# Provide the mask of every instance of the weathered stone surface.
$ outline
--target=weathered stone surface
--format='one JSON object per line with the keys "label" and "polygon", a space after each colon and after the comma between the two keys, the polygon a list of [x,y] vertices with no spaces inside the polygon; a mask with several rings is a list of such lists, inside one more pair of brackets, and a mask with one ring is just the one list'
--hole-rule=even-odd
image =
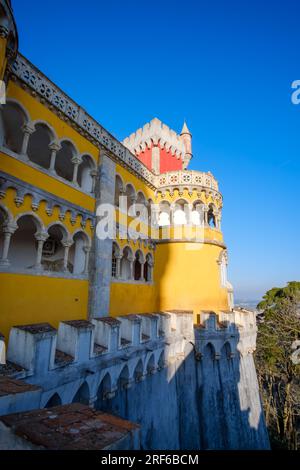
{"label": "weathered stone surface", "polygon": [[[114,416],[94,410],[85,405],[77,403],[76,404],[54,407],[50,409],[38,410],[30,412],[19,413],[1,417],[0,422],[12,431],[14,435],[23,439],[24,449],[33,446],[50,450],[88,450],[119,449],[130,449],[137,450],[139,447],[139,426]],[[9,441],[5,444],[9,447]]]}

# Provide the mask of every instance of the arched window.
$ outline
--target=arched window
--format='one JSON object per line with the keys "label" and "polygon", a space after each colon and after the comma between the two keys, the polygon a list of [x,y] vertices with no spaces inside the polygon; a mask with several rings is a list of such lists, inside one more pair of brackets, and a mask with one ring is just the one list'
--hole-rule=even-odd
{"label": "arched window", "polygon": [[58,393],[54,393],[50,399],[48,401],[45,406],[45,408],[51,408],[56,406],[60,406],[62,404],[60,396],[59,397]]}
{"label": "arched window", "polygon": [[17,104],[13,102],[8,102],[2,106],[1,113],[1,126],[2,128],[0,133],[3,139],[1,142],[2,145],[16,153],[20,154],[22,149],[23,139],[24,134],[23,127],[27,120],[25,113],[21,107]]}
{"label": "arched window", "polygon": [[72,403],[80,403],[84,404],[89,405],[90,399],[90,393],[88,385],[85,381],[80,387],[74,397],[72,401]]}
{"label": "arched window", "polygon": [[134,260],[132,252],[130,248],[129,247],[125,247],[123,251],[123,255],[121,261],[121,278],[124,280],[131,280],[133,277],[133,260]]}
{"label": "arched window", "polygon": [[87,273],[88,269],[88,262],[87,258],[89,250],[89,240],[87,236],[84,232],[77,232],[73,237],[73,243],[70,248],[69,255],[69,261],[68,259],[70,271],[74,274],[83,274]]}
{"label": "arched window", "polygon": [[170,225],[171,217],[171,213],[170,215],[171,210],[170,209],[170,204],[166,201],[164,201],[160,203],[160,210],[158,222],[159,226],[168,226]]}
{"label": "arched window", "polygon": [[136,194],[134,188],[131,184],[127,184],[126,189],[127,205],[128,215],[132,216],[133,217],[135,216],[135,212]]}
{"label": "arched window", "polygon": [[41,226],[34,216],[28,215],[22,215],[17,221],[17,228],[12,236],[10,244],[9,257],[10,263],[13,268],[24,269],[30,269],[34,268],[37,260],[37,247],[36,234],[41,230]]}
{"label": "arched window", "polygon": [[191,215],[191,220],[194,225],[201,226],[204,224],[204,204],[200,201],[195,201],[193,204]]}
{"label": "arched window", "polygon": [[120,250],[118,246],[115,242],[113,242],[112,251],[112,273],[111,271],[112,278],[116,278],[115,279],[119,278],[120,274]]}
{"label": "arched window", "polygon": [[136,202],[137,206],[136,211],[137,216],[142,220],[146,221],[148,218],[148,214],[147,203],[146,199],[144,195],[140,190],[137,194],[137,198]]}
{"label": "arched window", "polygon": [[[157,220],[154,220],[155,215],[155,211],[153,211],[153,216],[152,215],[153,204],[154,204],[152,199],[149,199],[148,202],[148,221],[150,225],[152,222],[153,226],[156,222],[157,224]],[[153,217],[153,221],[152,218],[152,216]]]}
{"label": "arched window", "polygon": [[120,197],[122,196],[123,192],[123,182],[120,176],[118,175],[116,175],[115,182],[115,195],[114,202],[116,207],[120,207]]}
{"label": "arched window", "polygon": [[138,250],[135,255],[134,264],[134,269],[133,267],[134,275],[134,280],[142,280],[143,276],[143,275],[144,256],[141,250]]}
{"label": "arched window", "polygon": [[42,265],[46,271],[59,272],[71,272],[73,266],[68,263],[68,259],[66,251],[70,246],[67,239],[68,237],[66,229],[59,224],[53,224],[48,230],[49,237],[44,244],[43,248],[42,261]]}
{"label": "arched window", "polygon": [[146,282],[151,282],[153,278],[153,258],[151,254],[149,252],[146,256],[146,261],[144,265],[144,278]]}
{"label": "arched window", "polygon": [[209,206],[208,213],[207,218],[208,216],[208,223],[210,227],[215,228],[216,226],[216,222],[214,206],[211,203]]}
{"label": "arched window", "polygon": [[74,146],[71,142],[67,141],[63,141],[61,144],[61,149],[57,153],[55,163],[55,170],[57,175],[69,181],[73,181],[74,166],[74,162],[71,160],[78,155]]}
{"label": "arched window", "polygon": [[92,174],[95,169],[95,164],[93,160],[90,156],[86,155],[84,155],[80,164],[78,168],[78,175],[77,180],[79,185],[85,192],[92,193],[94,188],[94,178]]}
{"label": "arched window", "polygon": [[52,141],[53,141],[54,137],[53,133],[46,125],[42,123],[35,124],[35,131],[30,135],[27,153],[28,157],[31,161],[44,168],[49,169],[50,165],[51,153],[49,146]]}
{"label": "arched window", "polygon": [[173,215],[173,220],[175,225],[183,225],[187,224],[187,218],[188,204],[185,200],[181,199],[176,202],[174,206]]}

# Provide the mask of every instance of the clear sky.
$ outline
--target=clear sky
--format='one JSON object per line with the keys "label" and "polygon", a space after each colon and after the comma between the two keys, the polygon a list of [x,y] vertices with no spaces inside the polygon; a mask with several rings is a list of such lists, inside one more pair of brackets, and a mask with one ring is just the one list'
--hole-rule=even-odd
{"label": "clear sky", "polygon": [[238,299],[257,299],[268,289],[291,280],[300,280],[300,196],[300,106],[291,104],[291,83],[300,78],[300,0],[213,0],[84,0],[13,0],[20,41],[20,51],[114,135],[121,140],[155,116],[179,132],[185,117],[193,136],[193,159],[189,168],[213,172],[218,180],[224,197],[223,230],[229,250],[229,275]]}

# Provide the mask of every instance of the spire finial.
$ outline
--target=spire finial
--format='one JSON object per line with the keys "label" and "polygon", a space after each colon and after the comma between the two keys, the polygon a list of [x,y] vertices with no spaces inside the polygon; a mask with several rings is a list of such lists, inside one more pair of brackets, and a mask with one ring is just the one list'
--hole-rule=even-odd
{"label": "spire finial", "polygon": [[183,127],[181,131],[180,135],[187,134],[191,135],[191,134],[187,126],[186,121],[184,118],[184,122]]}

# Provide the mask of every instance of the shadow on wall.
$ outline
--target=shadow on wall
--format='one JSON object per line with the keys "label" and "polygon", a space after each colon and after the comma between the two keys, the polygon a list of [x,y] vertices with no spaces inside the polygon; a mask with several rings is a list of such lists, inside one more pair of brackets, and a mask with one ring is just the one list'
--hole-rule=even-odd
{"label": "shadow on wall", "polygon": [[[163,352],[156,365],[153,354],[149,355],[146,364],[139,361],[130,379],[127,364],[121,371],[116,390],[112,390],[111,376],[107,372],[99,385],[95,408],[141,424],[141,447],[147,450],[182,449],[269,449],[269,442],[262,410],[252,354],[240,355],[236,349],[239,339],[238,333],[232,341],[225,340],[218,354],[212,341],[208,340],[202,346],[186,342],[184,353],[184,357],[179,355],[169,358],[169,362],[166,366]],[[88,402],[86,386],[82,395],[83,385],[75,396],[73,401]]]}

